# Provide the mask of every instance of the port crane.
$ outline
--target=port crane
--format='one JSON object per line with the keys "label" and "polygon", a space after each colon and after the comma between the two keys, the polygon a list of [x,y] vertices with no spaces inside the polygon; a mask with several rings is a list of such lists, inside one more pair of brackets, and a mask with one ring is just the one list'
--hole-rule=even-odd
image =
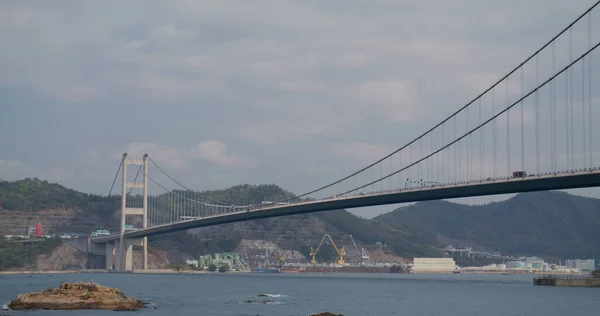
{"label": "port crane", "polygon": [[363,247],[360,252],[359,250],[356,243],[351,234],[349,234],[350,239],[351,239],[354,246],[356,250],[358,255],[361,256],[362,261],[361,259],[360,265],[364,265],[367,263],[364,261],[369,259],[369,257]]}
{"label": "port crane", "polygon": [[341,249],[338,248],[332,239],[329,234],[325,234],[321,240],[316,250],[310,249],[310,254],[312,257],[311,264],[315,265],[317,263],[316,260],[316,255],[327,238],[331,243],[337,253],[339,257],[338,261],[337,259],[337,264],[342,265],[346,264],[345,263],[344,257],[346,254],[346,250],[343,246]]}

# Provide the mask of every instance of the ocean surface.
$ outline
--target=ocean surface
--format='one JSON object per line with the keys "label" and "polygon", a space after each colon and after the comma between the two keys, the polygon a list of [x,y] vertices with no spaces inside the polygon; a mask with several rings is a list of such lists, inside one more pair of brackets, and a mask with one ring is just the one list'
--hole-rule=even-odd
{"label": "ocean surface", "polygon": [[[537,287],[532,285],[533,275],[416,274],[250,274],[119,274],[98,273],[94,274],[18,275],[0,275],[0,304],[6,304],[20,293],[36,291],[57,287],[60,282],[93,281],[107,286],[120,288],[126,295],[151,301],[153,305],[135,315],[219,315],[304,316],[314,313],[328,311],[348,316],[357,315],[400,315],[409,316],[444,315],[469,316],[496,315],[500,316],[517,315],[537,316],[558,315],[563,316],[590,315],[600,315],[600,288]],[[87,310],[83,311],[0,311],[0,315],[120,315],[125,312]],[[260,293],[268,294],[272,297],[258,297]],[[265,299],[273,300],[275,303],[264,303]]]}

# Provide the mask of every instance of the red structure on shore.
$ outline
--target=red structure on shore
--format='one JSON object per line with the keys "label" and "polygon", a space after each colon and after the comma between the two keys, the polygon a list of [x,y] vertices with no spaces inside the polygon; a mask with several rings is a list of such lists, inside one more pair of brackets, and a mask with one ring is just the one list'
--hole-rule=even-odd
{"label": "red structure on shore", "polygon": [[35,235],[37,237],[41,237],[43,233],[43,227],[41,223],[37,223],[39,224],[36,224]]}

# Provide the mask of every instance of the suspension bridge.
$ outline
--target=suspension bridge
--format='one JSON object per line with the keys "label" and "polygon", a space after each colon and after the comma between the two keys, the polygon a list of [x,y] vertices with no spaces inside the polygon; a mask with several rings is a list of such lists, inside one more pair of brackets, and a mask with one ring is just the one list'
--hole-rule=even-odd
{"label": "suspension bridge", "polygon": [[[143,246],[143,269],[147,269],[147,237],[187,229],[264,218],[331,210],[420,201],[536,191],[594,187],[600,186],[600,130],[596,122],[600,115],[598,89],[593,76],[599,68],[600,24],[592,17],[597,11],[598,1],[495,83],[447,117],[390,154],[342,178],[299,195],[277,201],[235,201],[216,198],[186,187],[163,169],[147,154],[137,161],[124,153],[111,188],[111,192],[120,173],[122,176],[121,209],[121,228],[119,234],[94,237],[92,243],[105,246],[107,268],[114,267],[118,270],[132,270],[132,246]],[[138,166],[135,178],[130,183],[128,176],[128,165]],[[159,193],[149,195],[148,190],[150,186]],[[141,194],[132,194],[133,189],[144,190]]]}

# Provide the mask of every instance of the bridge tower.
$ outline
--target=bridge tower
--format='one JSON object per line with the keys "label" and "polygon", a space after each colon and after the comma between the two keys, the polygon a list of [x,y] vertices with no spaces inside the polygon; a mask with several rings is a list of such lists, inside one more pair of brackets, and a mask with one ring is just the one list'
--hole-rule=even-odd
{"label": "bridge tower", "polygon": [[[116,248],[118,242],[118,251],[116,255],[116,263],[115,267],[119,270],[133,270],[132,246],[143,246],[143,262],[142,264],[143,270],[147,270],[148,266],[147,247],[147,237],[139,238],[125,238],[126,219],[128,215],[143,215],[142,228],[147,228],[148,218],[147,219],[148,201],[148,154],[143,155],[143,160],[133,160],[129,158],[127,153],[124,152],[122,162],[122,185],[121,208],[120,235],[119,240],[114,246]],[[127,202],[127,189],[134,188],[143,189],[143,203],[141,208],[137,207],[128,207]],[[128,182],[127,177],[127,169],[128,165],[133,165],[142,166],[144,174],[143,177],[143,182]],[[106,267],[110,270],[110,265]]]}

